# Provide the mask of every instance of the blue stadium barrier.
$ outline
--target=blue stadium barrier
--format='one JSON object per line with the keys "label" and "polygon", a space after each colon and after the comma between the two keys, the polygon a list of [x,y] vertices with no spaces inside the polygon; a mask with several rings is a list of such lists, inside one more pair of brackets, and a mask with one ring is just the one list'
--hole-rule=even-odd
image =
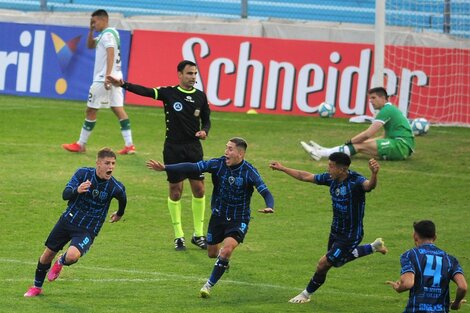
{"label": "blue stadium barrier", "polygon": [[[113,13],[120,13],[125,16],[142,15],[166,15],[199,16],[227,18],[240,18],[241,12],[241,1],[193,0],[164,1],[144,0],[133,0],[130,5],[128,0],[101,1],[93,0],[53,0],[47,2],[47,10],[60,12],[73,11],[89,12],[104,7]],[[288,0],[252,1],[248,0],[248,18],[259,19],[275,18],[279,19],[367,24],[373,25],[375,21],[375,0],[316,0]],[[392,14],[387,14],[387,25],[411,27],[419,31],[443,32],[444,26],[444,0],[434,0],[435,5],[429,6],[423,6],[417,1],[402,1],[399,7],[386,8]],[[462,37],[470,38],[470,1],[456,0],[451,0],[451,29],[450,33]],[[0,8],[27,11],[40,11],[40,0],[0,0]]]}

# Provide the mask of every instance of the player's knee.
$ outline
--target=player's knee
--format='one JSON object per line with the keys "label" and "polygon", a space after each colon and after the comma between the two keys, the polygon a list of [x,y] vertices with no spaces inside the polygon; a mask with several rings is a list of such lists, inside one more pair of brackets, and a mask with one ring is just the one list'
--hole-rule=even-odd
{"label": "player's knee", "polygon": [[170,192],[169,196],[172,201],[179,201],[181,199],[182,193],[181,191],[177,190],[170,190]]}

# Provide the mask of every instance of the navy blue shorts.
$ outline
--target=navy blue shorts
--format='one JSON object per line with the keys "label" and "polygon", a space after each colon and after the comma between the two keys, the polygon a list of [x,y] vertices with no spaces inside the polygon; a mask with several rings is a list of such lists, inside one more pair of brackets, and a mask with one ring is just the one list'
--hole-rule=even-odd
{"label": "navy blue shorts", "polygon": [[60,217],[58,221],[50,233],[44,245],[55,252],[59,252],[70,240],[70,246],[76,247],[80,252],[82,256],[89,250],[94,240],[94,234],[87,230],[76,226],[65,221]]}
{"label": "navy blue shorts", "polygon": [[[164,146],[163,157],[164,164],[175,164],[185,162],[195,163],[203,159],[203,151],[201,143],[197,141],[193,143],[181,144],[177,144],[165,142]],[[183,173],[171,173],[167,172],[167,180],[171,183],[177,183],[182,181],[188,178],[194,180],[204,180],[204,174],[190,174],[190,175]]]}
{"label": "navy blue shorts", "polygon": [[354,242],[337,240],[334,236],[330,235],[328,246],[328,251],[326,254],[327,260],[335,267],[341,267],[346,263],[356,258],[355,251],[360,242],[356,241]]}
{"label": "navy blue shorts", "polygon": [[215,245],[221,243],[225,238],[230,237],[234,238],[238,243],[242,243],[248,231],[249,221],[243,220],[235,220],[237,221],[229,220],[226,219],[228,218],[211,215],[208,227],[207,240],[208,245]]}

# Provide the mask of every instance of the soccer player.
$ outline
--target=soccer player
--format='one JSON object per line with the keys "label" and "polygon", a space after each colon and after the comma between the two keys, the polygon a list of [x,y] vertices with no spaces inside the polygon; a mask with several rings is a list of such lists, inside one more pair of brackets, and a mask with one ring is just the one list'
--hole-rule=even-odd
{"label": "soccer player", "polygon": [[374,189],[377,184],[377,175],[379,171],[379,163],[373,159],[369,160],[369,168],[371,172],[371,178],[367,179],[360,174],[349,169],[351,161],[349,156],[341,152],[336,152],[329,155],[328,172],[320,174],[315,174],[286,167],[276,161],[271,163],[270,167],[274,170],[281,171],[296,179],[305,182],[328,186],[331,195],[333,212],[333,217],[327,249],[327,253],[320,258],[315,272],[304,291],[288,301],[292,303],[308,303],[312,294],[325,282],[328,271],[333,267],[341,267],[346,263],[375,252],[387,253],[387,249],[384,244],[382,238],[377,238],[372,244],[360,245],[364,235],[363,222],[365,207],[365,193]]}
{"label": "soccer player", "polygon": [[[111,201],[115,197],[119,203],[118,211],[111,214],[110,219],[111,223],[119,221],[125,212],[127,199],[124,185],[112,176],[116,163],[116,155],[110,148],[103,148],[97,153],[96,168],[87,167],[79,168],[65,187],[62,195],[63,199],[68,201],[67,207],[50,233],[45,243],[46,247],[38,262],[35,274],[34,284],[23,296],[28,297],[34,297],[42,294],[42,287],[47,274],[48,280],[53,281],[57,279],[64,265],[69,266],[75,263],[89,250],[105,221]],[[49,273],[52,261],[57,254],[70,241],[67,251],[58,257]]]}
{"label": "soccer player", "polygon": [[[393,288],[393,289],[399,293],[409,290],[409,300],[404,312],[449,312],[449,305],[452,310],[459,310],[467,291],[467,283],[462,269],[457,259],[435,246],[436,234],[435,224],[429,220],[422,220],[413,224],[414,231],[413,236],[414,242],[416,247],[409,250],[402,254],[400,258],[401,266],[401,275],[399,281],[387,281]],[[450,281],[454,281],[457,286],[455,299],[451,304],[449,293],[449,285]]]}
{"label": "soccer player", "polygon": [[[325,148],[311,140],[309,145],[301,140],[301,144],[305,151],[315,160],[319,160],[326,157],[335,152],[343,152],[350,156],[361,153],[384,160],[404,160],[411,156],[415,147],[414,136],[410,125],[407,119],[397,107],[388,102],[388,96],[386,90],[382,87],[373,88],[368,91],[369,99],[375,110],[380,110],[373,122],[368,128],[350,139],[345,144],[331,148]],[[384,130],[384,135],[379,137],[374,137],[382,127]]]}
{"label": "soccer player", "polygon": [[[184,59],[177,66],[179,85],[167,87],[149,88],[123,81],[122,79],[111,76],[106,77],[114,86],[119,86],[133,93],[162,101],[164,105],[166,128],[163,156],[164,164],[174,164],[184,162],[195,162],[203,160],[203,150],[200,141],[207,138],[211,124],[210,119],[210,110],[206,95],[194,87],[196,81],[197,67],[195,63]],[[174,244],[176,252],[186,250],[185,239],[181,219],[181,201],[184,180],[188,178],[192,192],[192,209],[194,230],[191,241],[195,245],[202,249],[207,249],[206,237],[204,235],[205,194],[204,175],[200,173],[167,172],[167,179],[169,183],[169,195],[167,202],[174,230]]]}
{"label": "soccer player", "polygon": [[214,186],[211,199],[212,214],[209,223],[207,236],[208,248],[208,257],[217,259],[210,277],[200,290],[200,296],[206,298],[210,296],[211,290],[222,276],[229,266],[229,261],[236,247],[243,242],[248,230],[251,212],[250,203],[254,187],[263,196],[266,208],[257,211],[261,213],[274,213],[274,200],[269,190],[256,169],[244,159],[247,147],[247,143],[244,139],[236,137],[230,139],[226,145],[224,156],[206,161],[200,161],[196,163],[165,164],[152,160],[147,161],[148,168],[158,171],[167,171],[167,173],[175,173],[186,172],[195,174],[206,172],[211,173]]}
{"label": "soccer player", "polygon": [[[89,93],[86,111],[86,117],[80,133],[79,141],[69,144],[63,144],[62,147],[68,151],[73,152],[85,152],[88,140],[96,123],[98,110],[102,108],[111,108],[119,121],[121,129],[121,133],[125,143],[125,147],[117,153],[122,154],[134,154],[136,151],[132,138],[131,126],[129,118],[124,108],[123,99],[123,90],[119,87],[115,87],[105,81],[107,75],[112,75],[115,77],[122,77],[121,64],[120,39],[118,31],[114,28],[108,26],[108,13],[104,10],[100,9],[92,13],[87,41],[88,48],[95,49],[95,58],[93,78],[93,82],[90,88]],[[94,39],[94,30],[101,33]]]}

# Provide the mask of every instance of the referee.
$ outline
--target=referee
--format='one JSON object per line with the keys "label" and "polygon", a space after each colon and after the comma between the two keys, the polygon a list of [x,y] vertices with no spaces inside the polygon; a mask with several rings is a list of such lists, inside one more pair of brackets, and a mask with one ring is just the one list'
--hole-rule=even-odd
{"label": "referee", "polygon": [[[203,160],[203,150],[200,141],[206,139],[211,125],[210,118],[210,110],[205,93],[195,88],[197,69],[197,65],[193,62],[184,59],[177,65],[177,73],[179,82],[177,86],[150,88],[130,83],[107,75],[107,81],[115,86],[119,86],[131,92],[142,96],[149,97],[162,101],[164,105],[166,126],[166,133],[163,154],[164,164],[173,164],[187,162],[193,163]],[[169,196],[167,202],[173,225],[175,237],[174,242],[176,251],[186,250],[184,234],[181,221],[181,199],[183,188],[183,181],[188,177],[192,192],[192,207],[194,227],[194,231],[191,242],[202,249],[207,249],[206,239],[204,235],[205,189],[203,180],[204,174],[171,173],[167,172],[167,178],[169,185]]]}

